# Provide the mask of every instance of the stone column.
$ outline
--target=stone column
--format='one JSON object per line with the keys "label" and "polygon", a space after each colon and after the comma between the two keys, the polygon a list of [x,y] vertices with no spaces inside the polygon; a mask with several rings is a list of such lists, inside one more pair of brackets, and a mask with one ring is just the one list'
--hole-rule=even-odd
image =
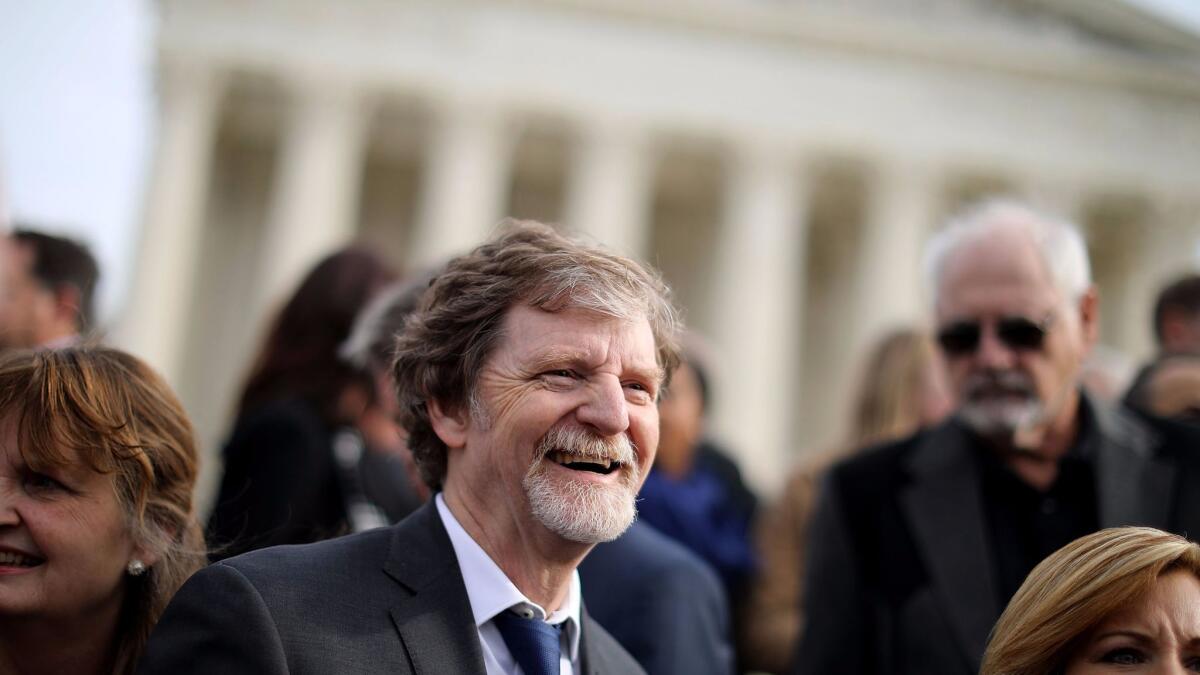
{"label": "stone column", "polygon": [[851,371],[866,349],[883,333],[898,326],[913,325],[929,315],[929,299],[923,286],[921,263],[924,244],[936,224],[939,193],[932,171],[925,165],[887,161],[878,166],[868,188],[866,213],[860,236],[853,316],[855,320],[847,363]]}
{"label": "stone column", "polygon": [[220,103],[226,79],[207,64],[165,60],[159,68],[159,108],[156,151],[148,185],[135,280],[121,321],[115,331],[114,341],[156,367],[173,385],[178,385],[183,347],[195,285],[205,207]]}
{"label": "stone column", "polygon": [[414,239],[414,251],[409,261],[417,266],[437,264],[480,243],[502,217],[507,200],[508,180],[512,150],[512,134],[502,118],[483,104],[458,102],[446,105],[436,124],[428,154],[421,213]]}
{"label": "stone column", "polygon": [[625,124],[603,121],[590,124],[584,128],[570,182],[565,222],[567,226],[627,255],[644,259],[649,246],[648,216],[649,212],[651,159],[645,139],[639,131]]}
{"label": "stone column", "polygon": [[1150,359],[1158,350],[1152,319],[1153,306],[1158,294],[1166,284],[1187,273],[1200,273],[1200,200],[1191,194],[1168,193],[1153,195],[1151,208],[1137,244],[1131,251],[1134,260],[1120,304],[1107,302],[1101,297],[1101,313],[1116,312],[1123,330],[1115,339],[1116,345],[1136,360]]}
{"label": "stone column", "polygon": [[802,193],[792,157],[776,143],[763,139],[736,149],[729,173],[725,220],[718,239],[714,305],[716,319],[713,337],[719,359],[714,368],[719,385],[714,425],[718,437],[729,440],[741,457],[742,467],[754,485],[772,490],[779,485],[791,460],[791,421],[798,408],[799,386],[795,386],[799,355],[803,352],[800,309],[804,298],[807,195]]}
{"label": "stone column", "polygon": [[357,228],[357,211],[363,163],[363,145],[368,123],[367,110],[361,95],[353,86],[323,80],[295,84],[291,99],[291,107],[279,157],[264,236],[259,281],[256,285],[257,303],[264,309],[286,297],[315,262],[352,240]]}

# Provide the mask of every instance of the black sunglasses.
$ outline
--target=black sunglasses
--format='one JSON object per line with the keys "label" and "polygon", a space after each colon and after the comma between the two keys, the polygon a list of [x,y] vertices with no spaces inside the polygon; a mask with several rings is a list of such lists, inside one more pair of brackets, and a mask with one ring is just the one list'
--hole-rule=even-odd
{"label": "black sunglasses", "polygon": [[[995,321],[995,335],[1002,343],[1011,349],[1018,351],[1033,351],[1041,349],[1053,318],[1052,314],[1039,323],[1025,317],[1006,317]],[[948,356],[963,356],[971,354],[977,350],[982,338],[982,324],[978,321],[959,321],[945,326],[937,332],[937,341]]]}

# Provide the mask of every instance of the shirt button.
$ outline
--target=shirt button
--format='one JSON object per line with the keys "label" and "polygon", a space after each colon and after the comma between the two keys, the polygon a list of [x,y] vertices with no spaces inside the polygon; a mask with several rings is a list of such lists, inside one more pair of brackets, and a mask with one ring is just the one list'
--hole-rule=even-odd
{"label": "shirt button", "polygon": [[1042,500],[1041,505],[1042,514],[1049,515],[1055,514],[1058,508],[1057,502],[1054,498],[1047,497]]}
{"label": "shirt button", "polygon": [[523,607],[518,610],[519,615],[528,620],[534,618],[534,614],[533,610],[527,607]]}

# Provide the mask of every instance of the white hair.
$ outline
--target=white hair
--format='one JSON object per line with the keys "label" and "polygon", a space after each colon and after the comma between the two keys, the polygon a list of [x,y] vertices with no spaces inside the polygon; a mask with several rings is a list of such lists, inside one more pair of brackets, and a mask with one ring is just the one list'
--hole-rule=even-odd
{"label": "white hair", "polygon": [[1005,198],[993,198],[973,205],[948,220],[946,226],[932,236],[926,245],[923,261],[923,276],[932,306],[937,306],[941,276],[947,260],[960,248],[1000,229],[1010,228],[1025,232],[1031,238],[1063,301],[1067,303],[1078,301],[1092,284],[1091,271],[1085,240],[1079,229],[1070,222],[1039,211],[1021,201]]}

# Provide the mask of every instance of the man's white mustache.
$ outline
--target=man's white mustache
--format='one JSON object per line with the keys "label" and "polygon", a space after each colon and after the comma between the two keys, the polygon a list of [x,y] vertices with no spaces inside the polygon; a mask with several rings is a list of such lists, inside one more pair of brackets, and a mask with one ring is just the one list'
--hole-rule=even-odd
{"label": "man's white mustache", "polygon": [[618,462],[629,465],[636,463],[636,450],[628,437],[623,434],[610,437],[603,437],[580,428],[560,426],[551,429],[541,440],[536,449],[538,460],[556,449],[584,459],[592,459]]}

